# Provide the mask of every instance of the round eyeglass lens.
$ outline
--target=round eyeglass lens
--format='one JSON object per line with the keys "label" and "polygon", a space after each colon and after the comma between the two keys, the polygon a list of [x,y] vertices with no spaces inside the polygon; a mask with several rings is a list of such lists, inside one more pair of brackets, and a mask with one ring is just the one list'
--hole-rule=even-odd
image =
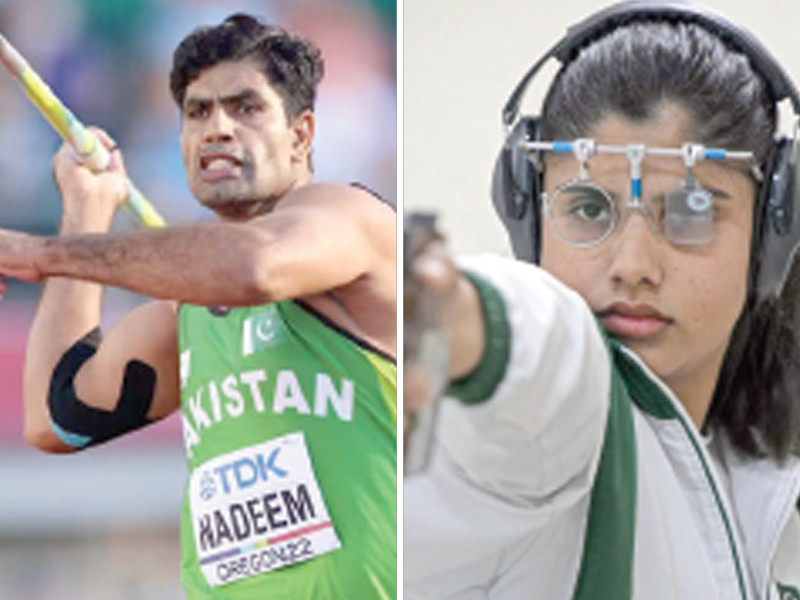
{"label": "round eyeglass lens", "polygon": [[557,189],[550,200],[549,213],[551,225],[558,236],[570,243],[581,246],[590,245],[602,241],[613,229],[616,219],[616,210],[613,200],[603,188],[589,182],[570,182]]}

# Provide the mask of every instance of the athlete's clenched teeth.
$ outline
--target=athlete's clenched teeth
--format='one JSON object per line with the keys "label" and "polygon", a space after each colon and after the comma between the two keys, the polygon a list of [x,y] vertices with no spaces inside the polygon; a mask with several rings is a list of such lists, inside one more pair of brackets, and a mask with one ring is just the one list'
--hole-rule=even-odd
{"label": "athlete's clenched teeth", "polygon": [[210,154],[205,156],[200,156],[200,166],[202,170],[208,171],[212,171],[228,169],[231,167],[236,167],[241,166],[242,161],[232,155],[226,154]]}

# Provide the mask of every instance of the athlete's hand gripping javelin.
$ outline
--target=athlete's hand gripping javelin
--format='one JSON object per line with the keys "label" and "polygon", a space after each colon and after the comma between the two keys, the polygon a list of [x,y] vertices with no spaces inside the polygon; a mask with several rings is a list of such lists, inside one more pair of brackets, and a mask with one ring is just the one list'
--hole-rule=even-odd
{"label": "athlete's hand gripping javelin", "polygon": [[52,163],[55,179],[63,200],[63,222],[74,221],[67,224],[74,225],[80,223],[81,233],[104,233],[109,230],[115,213],[126,201],[128,193],[128,180],[121,153],[115,143],[105,131],[96,127],[87,128],[97,137],[100,144],[108,151],[110,158],[107,168],[101,171],[94,171],[78,158],[68,143],[64,143],[54,157]]}

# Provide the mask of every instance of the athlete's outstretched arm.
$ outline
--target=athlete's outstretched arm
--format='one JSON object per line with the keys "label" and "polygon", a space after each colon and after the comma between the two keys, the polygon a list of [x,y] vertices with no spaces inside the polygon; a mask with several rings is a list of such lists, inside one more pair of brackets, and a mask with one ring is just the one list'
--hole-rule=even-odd
{"label": "athlete's outstretched arm", "polygon": [[[31,334],[26,363],[26,431],[31,442],[51,450],[68,450],[53,439],[47,427],[51,416],[46,400],[54,368],[72,345],[99,323],[103,284],[118,285],[150,296],[198,304],[247,305],[336,291],[340,288],[369,287],[369,294],[351,294],[358,301],[365,297],[362,313],[387,313],[376,309],[376,301],[393,308],[396,296],[395,213],[363,190],[343,185],[309,185],[284,197],[269,214],[245,223],[217,223],[115,234],[106,233],[112,217],[125,195],[125,174],[118,154],[110,172],[96,175],[76,165],[62,149],[53,162],[65,205],[64,225],[59,238],[38,237],[10,231],[0,231],[0,274],[31,281],[48,280]],[[143,339],[139,357],[132,349],[104,342],[75,378],[75,385],[92,391],[92,398],[81,400],[107,407],[120,397],[121,373],[132,358],[143,358],[158,371],[154,412],[162,415],[177,406],[177,394],[173,393],[176,368],[164,358],[163,348],[170,347],[177,353],[174,340]],[[89,368],[105,361],[115,366],[117,378],[103,378],[103,370]],[[133,326],[130,330],[138,334],[152,329],[144,318],[140,330]],[[385,346],[393,347],[393,340],[384,335]],[[394,319],[386,325],[394,336]],[[94,370],[97,379],[84,375]],[[101,136],[108,147],[111,141]]]}
{"label": "athlete's outstretched arm", "polygon": [[272,212],[247,222],[220,222],[108,234],[84,234],[47,238],[0,230],[0,273],[32,282],[54,277],[63,277],[118,286],[153,297],[203,305],[250,305],[323,293],[355,282],[361,278],[379,279],[383,287],[395,284],[395,215],[391,209],[358,188],[334,184],[312,184],[291,192],[282,198]]}

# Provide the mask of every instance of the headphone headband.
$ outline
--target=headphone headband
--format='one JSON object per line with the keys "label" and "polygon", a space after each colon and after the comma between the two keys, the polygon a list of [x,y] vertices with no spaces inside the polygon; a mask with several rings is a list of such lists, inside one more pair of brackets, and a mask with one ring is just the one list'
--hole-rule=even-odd
{"label": "headphone headband", "polygon": [[566,35],[528,70],[512,92],[502,111],[503,126],[510,127],[517,118],[522,97],[530,81],[550,58],[556,58],[564,65],[574,59],[579,50],[590,42],[621,26],[640,21],[657,21],[696,23],[721,39],[729,46],[748,57],[753,67],[766,83],[772,99],[776,104],[787,98],[791,101],[795,114],[800,116],[800,95],[791,80],[771,53],[748,31],[736,25],[721,15],[704,7],[691,5],[678,0],[658,2],[646,0],[629,0],[609,7],[568,28]]}

